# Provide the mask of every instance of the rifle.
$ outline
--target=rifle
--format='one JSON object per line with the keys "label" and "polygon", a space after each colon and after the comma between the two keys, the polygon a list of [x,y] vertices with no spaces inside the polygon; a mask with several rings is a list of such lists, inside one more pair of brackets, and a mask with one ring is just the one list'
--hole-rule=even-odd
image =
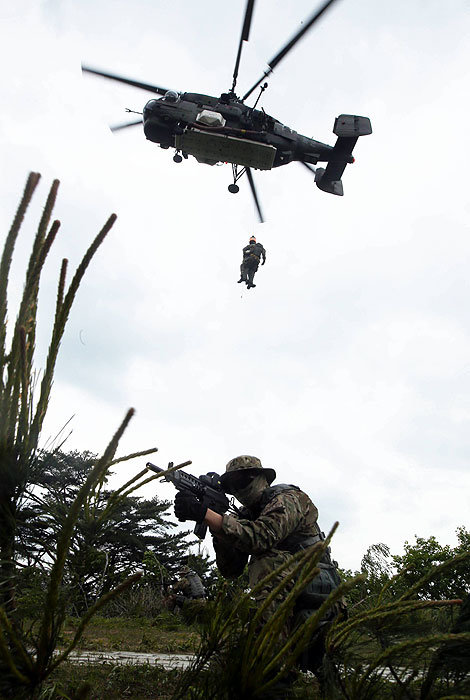
{"label": "rifle", "polygon": [[[181,470],[176,470],[167,474],[164,478],[164,480],[172,483],[178,491],[193,493],[201,501],[202,505],[222,515],[228,510],[230,503],[222,488],[219,475],[214,472],[210,472],[206,475],[202,475],[198,478]],[[195,525],[194,532],[199,539],[204,539],[207,531],[207,523],[201,522]],[[156,473],[167,471],[147,461],[146,468]],[[169,462],[168,469],[173,468],[173,463]],[[181,466],[192,463],[187,462]]]}

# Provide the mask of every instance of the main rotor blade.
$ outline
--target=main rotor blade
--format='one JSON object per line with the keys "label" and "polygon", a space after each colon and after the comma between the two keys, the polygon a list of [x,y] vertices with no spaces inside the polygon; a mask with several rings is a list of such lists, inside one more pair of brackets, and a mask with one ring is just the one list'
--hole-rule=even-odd
{"label": "main rotor blade", "polygon": [[126,84],[152,92],[157,94],[164,95],[168,89],[157,86],[137,81],[101,71],[82,65],[82,71],[96,75],[119,82]]}
{"label": "main rotor blade", "polygon": [[298,161],[314,175],[316,174],[316,169],[314,168],[309,164],[302,160]]}
{"label": "main rotor blade", "polygon": [[247,0],[246,11],[240,39],[239,46],[234,69],[233,77],[233,81],[231,90],[234,91],[236,84],[237,80],[240,61],[243,41],[248,41],[252,18],[255,0]]}
{"label": "main rotor blade", "polygon": [[263,75],[242,98],[243,102],[273,70],[302,37],[336,0],[327,0],[310,18],[294,36],[271,60],[268,64],[269,68]]}
{"label": "main rotor blade", "polygon": [[303,36],[323,14],[336,0],[327,0],[321,8],[315,13],[312,16],[297,34],[284,46],[268,64],[272,70],[285,56]]}
{"label": "main rotor blade", "polygon": [[141,120],[126,123],[114,126],[110,126],[110,130],[113,132],[124,129],[130,127],[143,124],[142,123],[142,119],[139,119]]}
{"label": "main rotor blade", "polygon": [[264,223],[264,220],[260,205],[257,194],[251,170],[249,167],[246,167],[246,173],[252,193],[255,203],[259,217],[260,223]]}

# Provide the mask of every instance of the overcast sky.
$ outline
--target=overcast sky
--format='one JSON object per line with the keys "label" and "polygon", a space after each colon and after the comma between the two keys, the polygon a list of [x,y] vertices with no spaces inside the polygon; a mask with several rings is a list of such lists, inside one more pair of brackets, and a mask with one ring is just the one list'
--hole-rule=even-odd
{"label": "overcast sky", "polygon": [[[217,95],[230,88],[245,3],[178,0],[18,1],[1,5],[1,225],[6,235],[29,170],[43,174],[19,241],[10,287],[10,318],[22,288],[24,263],[50,183],[57,176],[62,182],[55,214],[63,224],[45,269],[41,290],[37,366],[41,368],[49,334],[60,259],[67,256],[73,269],[111,212],[117,212],[118,221],[90,266],[72,312],[60,353],[44,440],[74,414],[68,448],[101,452],[131,405],[137,412],[121,444],[120,454],[157,446],[156,464],[193,459],[192,474],[221,470],[237,454],[254,454],[277,471],[278,481],[297,484],[309,493],[319,509],[322,529],[341,522],[332,551],[343,567],[357,568],[368,545],[384,541],[396,552],[416,534],[455,546],[455,528],[468,524],[470,435],[469,198],[468,194],[470,17],[468,0],[340,0],[277,68],[260,103],[268,113],[302,134],[333,145],[333,121],[340,112],[370,116],[374,134],[358,140],[355,163],[344,171],[344,198],[321,192],[298,163],[254,175],[267,223],[259,225],[246,181],[237,196],[228,193],[232,169],[199,164],[193,159],[174,165],[171,152],[146,141],[140,126],[112,135],[107,125],[126,121],[125,107],[140,111],[152,94],[80,73],[80,63],[179,90]],[[318,5],[310,0],[257,0],[249,42],[243,52],[238,85],[241,94],[262,74],[268,61]],[[237,284],[242,247],[253,232],[265,246],[268,260],[256,275],[257,288],[249,291]],[[119,478],[126,479],[142,468],[144,459],[120,466]],[[157,493],[173,497],[172,487],[162,486]]]}

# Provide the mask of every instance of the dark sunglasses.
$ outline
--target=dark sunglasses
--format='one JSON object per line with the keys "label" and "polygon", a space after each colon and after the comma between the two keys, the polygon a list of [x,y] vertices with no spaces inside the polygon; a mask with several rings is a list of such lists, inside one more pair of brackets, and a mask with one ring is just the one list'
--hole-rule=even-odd
{"label": "dark sunglasses", "polygon": [[232,493],[243,490],[250,484],[257,474],[246,472],[240,472],[231,474],[228,486],[230,488],[230,492]]}

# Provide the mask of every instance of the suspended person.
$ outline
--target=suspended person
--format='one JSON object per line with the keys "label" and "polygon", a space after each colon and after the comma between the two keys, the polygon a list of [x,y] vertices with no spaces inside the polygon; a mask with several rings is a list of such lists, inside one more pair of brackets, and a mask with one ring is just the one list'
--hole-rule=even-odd
{"label": "suspended person", "polygon": [[249,240],[249,244],[243,248],[243,259],[240,268],[240,278],[237,283],[245,282],[248,289],[256,286],[253,282],[254,276],[259,266],[260,260],[262,260],[261,264],[264,265],[266,260],[266,252],[262,244],[257,242],[255,237],[251,236]]}

